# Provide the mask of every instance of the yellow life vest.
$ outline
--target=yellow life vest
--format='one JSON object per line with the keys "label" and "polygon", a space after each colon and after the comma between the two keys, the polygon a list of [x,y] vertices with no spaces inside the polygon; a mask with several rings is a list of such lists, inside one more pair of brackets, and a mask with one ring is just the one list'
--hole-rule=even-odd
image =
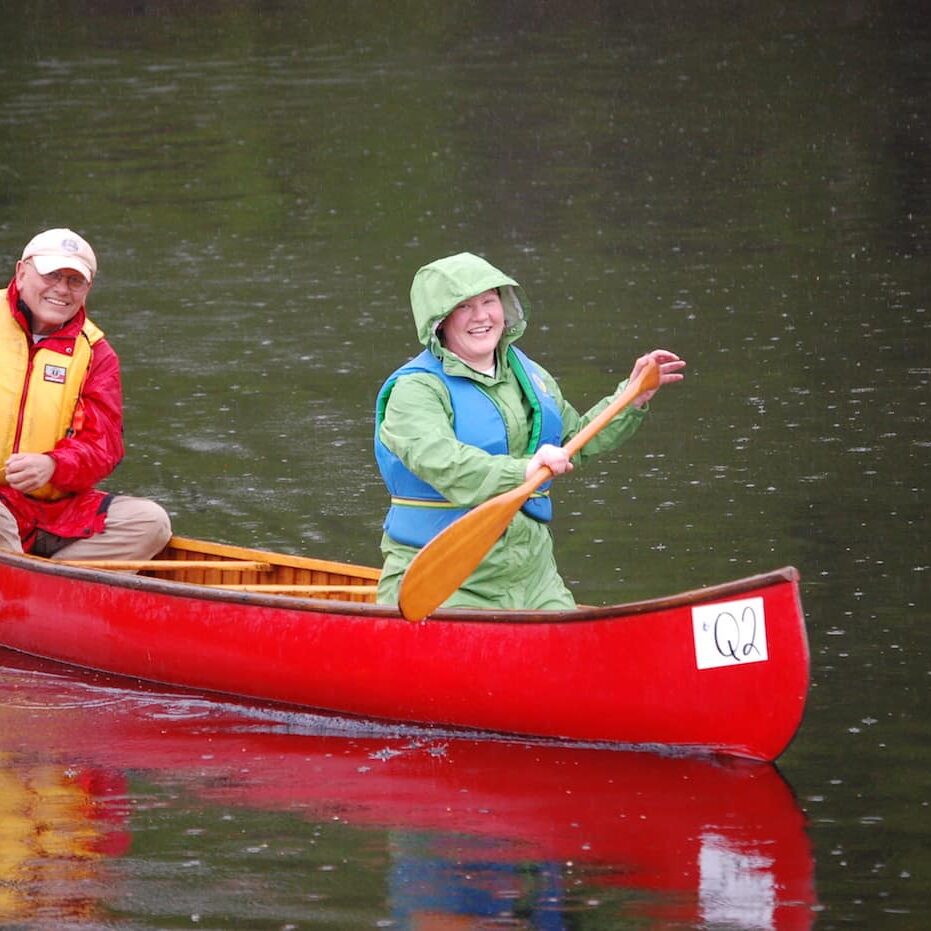
{"label": "yellow life vest", "polygon": [[[87,318],[74,344],[72,354],[66,355],[43,348],[41,343],[30,361],[29,335],[24,332],[11,313],[5,293],[0,293],[0,483],[6,484],[2,465],[13,452],[47,453],[53,450],[58,441],[80,430],[82,417],[80,395],[93,355],[93,345],[105,336],[103,332]],[[54,501],[65,494],[48,484],[29,494],[35,498]]]}

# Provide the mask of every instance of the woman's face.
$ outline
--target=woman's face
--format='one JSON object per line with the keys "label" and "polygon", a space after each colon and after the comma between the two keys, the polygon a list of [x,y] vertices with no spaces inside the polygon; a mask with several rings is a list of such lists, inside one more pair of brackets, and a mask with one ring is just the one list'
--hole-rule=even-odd
{"label": "woman's face", "polygon": [[470,366],[481,371],[491,368],[495,359],[495,351],[504,331],[504,309],[498,292],[493,288],[461,302],[447,316],[441,324],[444,345]]}

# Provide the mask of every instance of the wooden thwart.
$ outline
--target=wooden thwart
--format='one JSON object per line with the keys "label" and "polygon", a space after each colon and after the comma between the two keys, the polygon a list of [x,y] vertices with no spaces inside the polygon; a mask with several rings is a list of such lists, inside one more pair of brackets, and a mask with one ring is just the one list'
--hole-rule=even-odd
{"label": "wooden thwart", "polygon": [[92,568],[119,571],[149,571],[166,572],[207,570],[233,572],[256,571],[271,571],[271,563],[264,561],[193,560],[157,559],[158,560],[61,560],[58,564],[80,568]]}
{"label": "wooden thwart", "polygon": [[234,584],[212,583],[202,587],[215,588],[231,591],[238,591],[260,593],[301,595],[306,594],[311,595],[315,594],[340,593],[367,595],[374,594],[377,590],[377,585],[357,584],[283,584],[262,583],[250,584]]}

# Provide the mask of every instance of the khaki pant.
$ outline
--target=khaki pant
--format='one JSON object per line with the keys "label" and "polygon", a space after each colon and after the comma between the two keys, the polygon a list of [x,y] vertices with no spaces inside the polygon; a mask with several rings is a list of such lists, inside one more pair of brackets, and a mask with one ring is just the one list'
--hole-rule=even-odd
{"label": "khaki pant", "polygon": [[[87,538],[80,538],[58,550],[51,558],[55,560],[96,559],[148,560],[161,551],[172,535],[169,516],[160,505],[148,499],[126,496],[115,496],[110,503],[104,531]],[[23,552],[16,521],[10,512],[0,503],[0,547],[17,552]]]}

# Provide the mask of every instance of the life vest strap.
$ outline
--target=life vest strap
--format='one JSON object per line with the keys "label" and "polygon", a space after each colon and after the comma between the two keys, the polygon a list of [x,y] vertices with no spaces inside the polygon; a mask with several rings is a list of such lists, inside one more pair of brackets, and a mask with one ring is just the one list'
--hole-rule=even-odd
{"label": "life vest strap", "polygon": [[[432,499],[391,496],[391,503],[393,506],[416,507],[431,509],[453,509],[460,510],[465,509],[461,506],[444,499]],[[545,498],[549,497],[549,490],[538,491],[531,493],[530,498]]]}

